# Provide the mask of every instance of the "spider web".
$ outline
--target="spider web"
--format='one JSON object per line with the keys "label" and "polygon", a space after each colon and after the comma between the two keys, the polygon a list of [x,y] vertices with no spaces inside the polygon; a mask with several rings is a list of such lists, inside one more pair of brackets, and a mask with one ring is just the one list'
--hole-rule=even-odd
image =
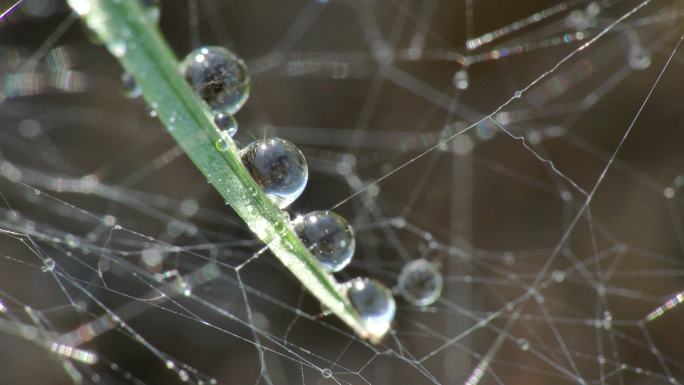
{"label": "spider web", "polygon": [[684,380],[684,351],[681,346],[684,262],[682,121],[679,107],[683,8],[681,1],[585,0],[517,2],[487,0],[303,1],[196,1],[162,4],[161,28],[179,56],[204,43],[231,47],[248,63],[253,85],[251,99],[237,115],[240,127],[236,140],[243,144],[265,136],[279,136],[294,142],[304,151],[312,173],[305,194],[290,208],[291,215],[332,208],[351,222],[358,246],[352,264],[337,276],[342,281],[366,275],[395,288],[400,270],[408,262],[423,257],[438,265],[446,283],[439,301],[422,309],[400,299],[393,331],[377,346],[363,341],[322,308],[261,245],[188,160],[140,101],[121,96],[120,68],[101,46],[94,45],[64,4],[50,0],[25,0],[2,20],[0,170],[0,382],[42,384],[405,384],[681,384]]}

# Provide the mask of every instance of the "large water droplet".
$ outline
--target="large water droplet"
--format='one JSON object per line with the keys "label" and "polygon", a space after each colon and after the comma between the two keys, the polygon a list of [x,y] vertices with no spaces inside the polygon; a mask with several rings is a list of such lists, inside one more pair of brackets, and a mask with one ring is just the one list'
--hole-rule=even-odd
{"label": "large water droplet", "polygon": [[400,293],[407,302],[417,306],[428,306],[435,302],[441,294],[443,285],[443,278],[437,267],[432,263],[424,259],[419,259],[407,263],[402,269],[398,279],[398,285]]}
{"label": "large water droplet", "polygon": [[356,278],[347,283],[347,295],[352,305],[359,315],[363,323],[364,327],[368,332],[371,339],[379,339],[389,330],[396,311],[396,305],[391,292],[388,288],[378,281],[367,278]]}
{"label": "large water droplet", "polygon": [[306,185],[308,178],[308,168],[304,156],[298,148],[288,141],[277,138],[272,138],[253,142],[243,149],[240,154],[242,162],[257,183],[278,207],[285,208],[300,196]]}
{"label": "large water droplet", "polygon": [[352,258],[354,252],[355,244],[354,234],[351,227],[344,218],[330,211],[314,211],[296,219],[294,222],[294,228],[298,236],[320,263],[325,270],[331,272],[336,272],[341,270],[348,265]]}
{"label": "large water droplet", "polygon": [[222,47],[209,46],[199,48],[190,52],[181,63],[181,70],[185,78],[196,93],[209,105],[212,110],[230,115],[234,115],[244,104],[249,96],[250,80],[245,63],[238,57],[230,51]]}

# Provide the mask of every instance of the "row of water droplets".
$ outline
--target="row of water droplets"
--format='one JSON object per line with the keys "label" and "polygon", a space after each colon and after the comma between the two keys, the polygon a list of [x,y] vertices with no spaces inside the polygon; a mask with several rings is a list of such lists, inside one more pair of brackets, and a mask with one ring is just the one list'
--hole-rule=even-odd
{"label": "row of water droplets", "polygon": [[[219,137],[215,144],[217,151],[229,151],[232,139],[238,131],[237,122],[233,116],[247,101],[250,91],[250,79],[246,65],[242,59],[229,50],[218,46],[204,46],[191,51],[180,63],[180,71],[197,96],[207,104],[213,114]],[[251,142],[240,151],[241,161],[252,177],[273,203],[284,210],[301,195],[308,180],[308,167],[303,153],[291,142],[278,138],[268,138]],[[295,218],[291,223],[295,232],[324,270],[330,273],[339,272],[351,262],[355,248],[355,239],[353,229],[343,217],[331,211],[314,211]],[[366,278],[355,278],[340,286],[361,318],[365,328],[374,335],[383,335],[389,330],[397,308],[391,290],[377,280]],[[427,306],[433,304],[441,295],[443,280],[437,266],[425,259],[417,259],[406,264],[399,275],[396,291],[408,302],[417,306]],[[140,97],[142,93],[131,75],[126,73],[121,76],[125,95],[132,98]],[[160,15],[158,2],[151,0],[140,0],[149,20],[157,24]],[[157,116],[153,105],[150,116]]]}
{"label": "row of water droplets", "polygon": [[[192,89],[209,107],[215,115],[214,121],[222,133],[215,147],[221,152],[230,149],[229,140],[237,131],[232,115],[242,107],[248,98],[250,81],[245,62],[224,47],[207,46],[193,50],[181,62],[181,72]],[[301,195],[308,180],[308,167],[303,153],[291,142],[278,138],[267,138],[251,142],[240,151],[241,161],[256,183],[260,186],[271,201],[281,209],[285,209]],[[355,240],[352,228],[344,218],[331,211],[314,211],[298,217],[291,223],[295,232],[324,270],[331,273],[342,271],[350,262],[355,250]],[[382,335],[389,329],[395,313],[395,303],[391,291],[378,281],[366,278],[356,278],[342,285],[342,289],[361,318],[365,328],[373,335]]]}

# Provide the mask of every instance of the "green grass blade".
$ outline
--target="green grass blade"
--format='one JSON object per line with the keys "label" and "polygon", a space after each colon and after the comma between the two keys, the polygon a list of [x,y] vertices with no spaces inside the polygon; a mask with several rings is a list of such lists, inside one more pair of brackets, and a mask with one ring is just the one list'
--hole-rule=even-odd
{"label": "green grass blade", "polygon": [[293,231],[285,214],[273,204],[251,177],[240,161],[239,150],[230,139],[226,151],[218,151],[215,144],[221,137],[206,106],[192,91],[183,78],[178,67],[178,61],[156,26],[150,21],[137,0],[69,0],[70,5],[107,46],[110,52],[117,58],[128,73],[132,74],[145,99],[183,150],[226,201],[238,214],[255,234],[313,295],[327,308],[361,336],[374,341],[380,338],[369,333],[332,275],[324,271]]}

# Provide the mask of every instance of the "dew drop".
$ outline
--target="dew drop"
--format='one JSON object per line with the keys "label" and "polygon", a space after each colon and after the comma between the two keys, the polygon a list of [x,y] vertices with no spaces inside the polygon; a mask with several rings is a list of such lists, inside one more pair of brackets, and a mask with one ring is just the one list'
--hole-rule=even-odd
{"label": "dew drop", "polygon": [[221,152],[225,152],[229,150],[230,148],[230,133],[226,130],[224,130],[220,132],[219,139],[218,138],[215,144],[216,149]]}
{"label": "dew drop", "polygon": [[41,266],[41,270],[44,272],[48,272],[53,271],[56,266],[56,265],[55,261],[51,258],[47,258],[43,261],[43,265]]}
{"label": "dew drop", "polygon": [[332,373],[331,369],[327,368],[326,368],[321,371],[323,377],[326,378],[330,378],[332,377]]}
{"label": "dew drop", "polygon": [[91,2],[90,0],[71,0],[69,3],[72,8],[81,16],[87,15],[91,11],[92,7]]}
{"label": "dew drop", "polygon": [[456,88],[460,90],[464,90],[468,88],[469,86],[469,75],[467,71],[463,70],[460,70],[455,73],[453,78],[452,80],[453,84]]}
{"label": "dew drop", "polygon": [[304,244],[317,259],[325,270],[329,272],[336,272],[341,270],[349,264],[354,253],[355,245],[355,240],[353,231],[351,227],[344,218],[330,211],[314,211],[296,219],[294,223],[294,227],[295,231]]}
{"label": "dew drop", "polygon": [[556,270],[552,272],[552,280],[559,283],[564,281],[565,279],[565,272],[564,272],[560,270]]}
{"label": "dew drop", "polygon": [[215,111],[230,115],[234,115],[244,104],[249,96],[250,80],[244,61],[230,51],[222,47],[214,46],[209,46],[196,49],[190,52],[181,63],[181,70],[186,80],[197,94]]}
{"label": "dew drop", "polygon": [[152,118],[156,118],[158,115],[157,109],[158,107],[157,103],[152,103],[148,108],[148,116]]}
{"label": "dew drop", "polygon": [[134,77],[129,73],[125,73],[121,75],[122,88],[122,92],[126,97],[131,98],[137,98],[142,95],[142,91],[135,81]]}
{"label": "dew drop", "polygon": [[184,370],[180,370],[178,373],[179,378],[181,382],[185,382],[189,380],[189,376],[187,372]]}
{"label": "dew drop", "polygon": [[233,137],[237,133],[238,127],[237,122],[233,116],[219,112],[214,115],[214,121],[217,127],[221,130],[228,133],[229,137]]}
{"label": "dew drop", "polygon": [[281,209],[288,206],[302,194],[308,179],[308,168],[304,156],[295,145],[285,140],[277,138],[272,138],[253,142],[243,149],[240,154],[242,162],[257,183],[274,203]]}
{"label": "dew drop", "polygon": [[529,350],[530,346],[528,341],[526,339],[522,338],[520,339],[518,339],[517,343],[520,349],[524,351],[525,351]]}
{"label": "dew drop", "polygon": [[417,259],[406,264],[401,271],[398,280],[398,285],[400,293],[407,302],[417,306],[427,306],[432,304],[440,297],[443,286],[443,279],[441,274],[437,267],[429,261],[424,259]]}
{"label": "dew drop", "polygon": [[280,235],[282,235],[286,232],[287,226],[283,221],[276,220],[274,224],[273,225],[274,230]]}
{"label": "dew drop", "polygon": [[649,52],[645,49],[640,46],[634,46],[630,48],[628,60],[630,67],[636,70],[643,70],[649,67],[651,63],[651,56]]}
{"label": "dew drop", "polygon": [[120,58],[126,53],[127,49],[126,43],[123,41],[119,41],[117,40],[112,42],[107,45],[108,50],[112,53],[115,57]]}
{"label": "dew drop", "polygon": [[384,335],[389,330],[396,311],[396,304],[391,292],[388,288],[378,281],[367,278],[356,278],[347,283],[347,295],[352,305],[359,315],[363,323],[364,328],[369,332],[371,338],[378,339]]}
{"label": "dew drop", "polygon": [[160,11],[160,0],[140,0],[140,3],[146,14],[149,19],[155,24],[159,22],[161,14]]}

